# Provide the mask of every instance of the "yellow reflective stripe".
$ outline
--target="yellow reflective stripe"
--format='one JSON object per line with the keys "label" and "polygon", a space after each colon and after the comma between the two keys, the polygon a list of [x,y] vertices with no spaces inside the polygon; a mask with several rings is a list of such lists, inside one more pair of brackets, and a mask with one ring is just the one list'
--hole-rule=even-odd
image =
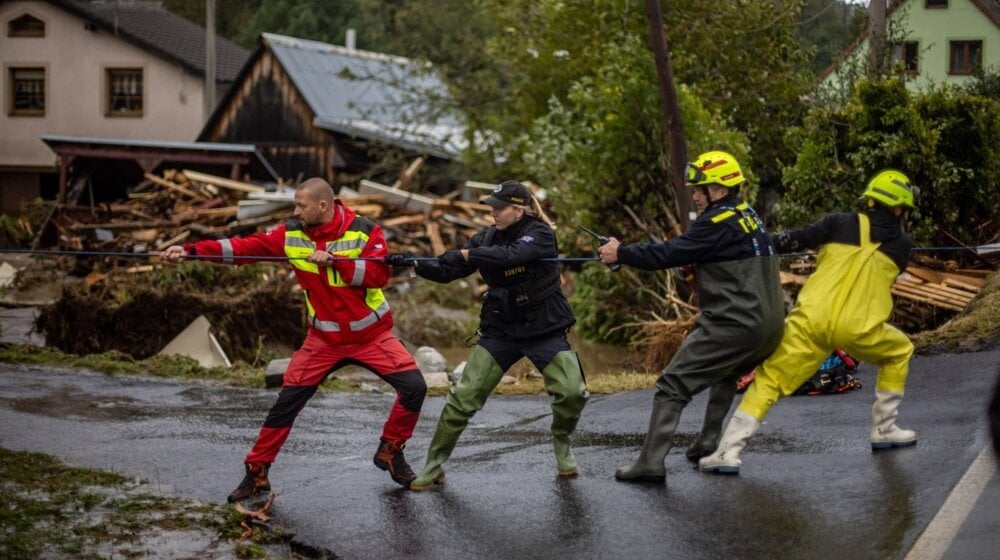
{"label": "yellow reflective stripe", "polygon": [[713,217],[712,218],[712,223],[719,223],[735,215],[735,211],[727,210]]}
{"label": "yellow reflective stripe", "polygon": [[741,217],[738,221],[745,233],[749,233],[751,232],[751,228],[748,224],[748,219],[747,221],[746,217]]}
{"label": "yellow reflective stripe", "polygon": [[318,274],[320,269],[316,264],[303,260],[315,251],[315,245],[301,230],[294,230],[292,231],[286,231],[284,243],[284,247],[285,255],[290,258],[290,262],[292,266],[303,271]]}
{"label": "yellow reflective stripe", "polygon": [[228,264],[232,264],[234,261],[233,257],[234,255],[233,250],[232,243],[230,239],[224,239],[220,241],[221,250],[222,262]]}

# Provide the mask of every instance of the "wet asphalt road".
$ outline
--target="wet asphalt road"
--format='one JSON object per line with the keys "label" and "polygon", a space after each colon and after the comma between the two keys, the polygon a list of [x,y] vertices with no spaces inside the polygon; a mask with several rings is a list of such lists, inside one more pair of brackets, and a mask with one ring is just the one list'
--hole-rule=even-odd
{"label": "wet asphalt road", "polygon": [[[578,480],[557,481],[547,430],[550,418],[544,397],[493,397],[474,419],[449,463],[447,485],[417,495],[399,488],[370,462],[392,396],[319,394],[307,405],[272,471],[276,519],[302,544],[345,558],[805,558],[904,559],[989,441],[984,412],[998,373],[999,352],[914,358],[899,424],[919,431],[918,446],[874,455],[867,442],[874,377],[872,369],[862,366],[863,389],[838,396],[788,398],[778,403],[744,453],[740,477],[707,476],[693,470],[682,454],[700,427],[706,394],[699,395],[682,417],[675,448],[667,458],[668,477],[666,485],[626,485],[613,481],[613,470],[634,458],[647,424],[652,391],[592,397],[578,429],[577,456],[583,472]],[[77,465],[107,469],[147,479],[181,495],[220,502],[241,478],[242,460],[276,393],[0,364],[0,446],[49,453]],[[996,558],[1000,549],[1000,482],[991,456],[985,489],[957,500],[972,510],[945,538],[944,559]],[[406,455],[419,468],[443,400],[430,397]]]}

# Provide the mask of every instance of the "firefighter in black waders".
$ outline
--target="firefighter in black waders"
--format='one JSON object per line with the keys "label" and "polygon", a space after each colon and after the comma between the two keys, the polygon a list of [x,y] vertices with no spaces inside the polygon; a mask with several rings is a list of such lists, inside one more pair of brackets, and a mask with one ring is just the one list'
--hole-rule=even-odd
{"label": "firefighter in black waders", "polygon": [[[526,186],[516,181],[508,181],[499,185],[484,202],[491,206],[495,225],[474,235],[463,249],[447,251],[435,260],[420,260],[414,269],[420,277],[443,283],[466,277],[478,270],[488,285],[481,311],[478,342],[468,359],[459,382],[451,388],[428,450],[425,468],[409,486],[412,491],[422,491],[444,481],[443,464],[450,456],[469,420],[481,408],[506,371],[525,355],[542,374],[546,390],[553,398],[551,405],[553,416],[551,426],[558,476],[564,478],[577,477],[577,463],[571,449],[570,437],[576,426],[589,395],[578,356],[570,348],[566,334],[576,320],[561,289],[558,262],[540,260],[558,257],[556,239],[550,226],[530,214],[531,194]],[[390,256],[387,262],[396,265],[413,265],[413,255],[401,253]]]}
{"label": "firefighter in black waders", "polygon": [[804,285],[787,319],[783,337],[777,350],[757,369],[755,381],[751,384],[731,420],[716,453],[700,460],[700,470],[711,473],[738,474],[741,464],[738,456],[773,404],[796,390],[835,348],[843,348],[849,355],[878,366],[870,438],[871,448],[877,450],[916,444],[916,432],[896,427],[897,409],[901,402],[913,347],[906,335],[886,322],[893,308],[890,289],[896,278],[908,263],[912,242],[904,230],[918,190],[902,172],[887,168],[871,179],[862,195],[864,210],[860,212],[831,214],[800,230],[778,233],[773,238],[779,251],[792,252],[823,246],[817,257],[816,269]]}
{"label": "firefighter in black waders", "polygon": [[715,450],[725,417],[735,396],[737,378],[759,363],[775,349],[781,337],[784,314],[783,294],[780,285],[777,257],[763,225],[752,208],[739,197],[739,188],[746,179],[733,155],[718,150],[701,154],[686,170],[686,181],[693,189],[692,197],[700,215],[683,235],[662,243],[620,245],[614,237],[598,250],[604,264],[617,263],[655,271],[693,263],[701,312],[695,326],[658,379],[648,431],[639,456],[632,466],[615,471],[616,480],[627,482],[665,480],[664,460],[673,443],[673,437],[682,411],[696,393],[711,388],[703,428],[696,442],[685,454],[693,462]]}

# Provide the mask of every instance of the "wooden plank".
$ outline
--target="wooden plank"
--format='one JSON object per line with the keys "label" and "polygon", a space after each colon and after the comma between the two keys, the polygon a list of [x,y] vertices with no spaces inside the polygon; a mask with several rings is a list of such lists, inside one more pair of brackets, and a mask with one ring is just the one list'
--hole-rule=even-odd
{"label": "wooden plank", "polygon": [[438,223],[434,221],[428,221],[426,224],[426,230],[432,245],[433,254],[439,255],[445,252],[446,248],[440,234],[440,227]]}
{"label": "wooden plank", "polygon": [[891,291],[894,295],[922,303],[955,311],[961,311],[965,309],[965,306],[960,304],[937,300],[924,294],[914,292],[905,287],[893,285]]}
{"label": "wooden plank", "polygon": [[247,193],[261,193],[267,190],[263,187],[243,182],[186,169],[182,171],[186,177],[190,180],[206,183],[216,186]]}
{"label": "wooden plank", "polygon": [[492,211],[492,207],[482,203],[462,201],[453,201],[445,199],[438,199],[439,207],[445,208],[452,207],[456,207],[467,210],[471,210],[479,212],[489,213]]}
{"label": "wooden plank", "polygon": [[968,301],[959,300],[938,294],[928,292],[908,284],[902,283],[893,285],[893,293],[903,294],[919,298],[923,301],[936,305],[941,304],[941,306],[953,306],[961,310],[967,306]]}
{"label": "wooden plank", "polygon": [[178,192],[190,198],[201,200],[208,200],[208,197],[200,193],[195,192],[169,181],[160,178],[150,173],[145,173],[144,177],[155,184],[162,186],[176,192]]}
{"label": "wooden plank", "polygon": [[425,162],[425,158],[421,157],[417,157],[410,164],[401,174],[399,179],[392,184],[392,188],[406,190],[408,189],[413,178]]}
{"label": "wooden plank", "polygon": [[971,299],[978,294],[978,290],[974,290],[970,291],[966,290],[949,287],[939,284],[927,283],[917,280],[898,279],[897,281],[915,285],[919,285],[931,292],[945,294],[965,299]]}
{"label": "wooden plank", "polygon": [[387,203],[403,209],[428,213],[434,208],[434,199],[421,195],[397,189],[367,180],[361,180],[358,191],[362,194],[382,194],[386,196]]}
{"label": "wooden plank", "polygon": [[972,293],[947,289],[935,284],[922,284],[903,280],[896,282],[901,285],[928,295],[951,299],[958,301],[966,302],[970,301],[976,296]]}
{"label": "wooden plank", "polygon": [[200,218],[214,218],[235,217],[238,211],[238,207],[234,206],[219,208],[212,208],[193,210],[193,214]]}
{"label": "wooden plank", "polygon": [[923,280],[940,284],[950,284],[963,287],[977,291],[985,287],[986,283],[985,278],[977,278],[954,273],[936,271],[931,269],[911,265],[906,267],[906,272]]}
{"label": "wooden plank", "polygon": [[157,245],[156,250],[158,251],[162,251],[174,245],[182,244],[190,235],[190,230],[186,229],[179,234]]}
{"label": "wooden plank", "polygon": [[391,227],[396,227],[404,225],[409,225],[419,223],[423,223],[427,218],[421,214],[413,214],[411,215],[404,215],[386,219],[381,222],[382,228]]}
{"label": "wooden plank", "polygon": [[799,275],[783,271],[779,271],[780,281],[781,285],[793,284],[801,286],[805,284],[807,280],[806,276]]}
{"label": "wooden plank", "polygon": [[360,204],[351,206],[351,208],[356,214],[370,218],[379,218],[383,212],[384,208],[381,204]]}
{"label": "wooden plank", "polygon": [[133,222],[108,223],[98,224],[84,224],[80,223],[68,225],[68,229],[72,231],[99,229],[121,230],[152,228],[161,228],[176,227],[179,223],[175,221],[156,221],[152,222],[146,221],[137,221]]}

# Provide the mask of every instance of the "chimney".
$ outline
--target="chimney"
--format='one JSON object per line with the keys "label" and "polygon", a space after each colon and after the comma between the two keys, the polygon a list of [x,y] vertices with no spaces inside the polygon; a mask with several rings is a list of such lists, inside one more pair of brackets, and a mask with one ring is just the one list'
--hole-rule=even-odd
{"label": "chimney", "polygon": [[346,30],[345,45],[347,49],[353,51],[356,47],[356,29],[350,28]]}

